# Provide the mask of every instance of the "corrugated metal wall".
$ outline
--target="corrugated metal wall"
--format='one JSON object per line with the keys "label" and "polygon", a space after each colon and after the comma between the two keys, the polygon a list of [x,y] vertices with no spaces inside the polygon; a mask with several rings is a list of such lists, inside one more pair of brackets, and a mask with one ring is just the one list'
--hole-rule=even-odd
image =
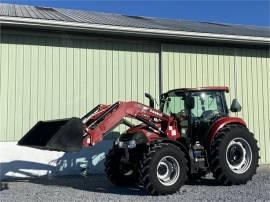
{"label": "corrugated metal wall", "polygon": [[[145,101],[143,92],[149,92],[158,99],[159,88],[159,45],[137,41],[95,39],[89,38],[83,39],[79,38],[38,36],[6,34],[1,33],[0,43],[0,80],[0,141],[16,141],[31,127],[39,120],[43,120],[76,116],[80,116],[99,103],[111,103],[117,100],[132,100]],[[216,85],[228,85],[232,90],[227,96],[229,105],[236,92],[243,107],[242,113],[237,114],[246,120],[250,129],[254,132],[261,148],[261,162],[270,164],[270,151],[268,147],[270,143],[270,68],[269,51],[261,49],[234,48],[162,44],[163,87],[163,91],[176,88]]]}
{"label": "corrugated metal wall", "polygon": [[0,141],[16,141],[39,120],[43,120],[69,117],[74,116],[81,116],[99,103],[112,103],[118,100],[135,100],[144,101],[144,92],[149,92],[156,97],[158,97],[158,77],[159,59],[158,46],[151,44],[143,43],[139,41],[134,42],[122,40],[117,41],[100,39],[85,39],[57,38],[41,36],[13,35],[1,34],[1,39],[0,70],[1,74],[0,91]]}
{"label": "corrugated metal wall", "polygon": [[177,45],[163,44],[162,49],[163,81],[163,87],[164,91],[171,89],[185,87],[196,87],[201,86],[224,85],[229,86],[231,90],[227,97],[229,106],[236,93],[243,108],[241,112],[237,115],[242,117],[247,121],[249,129],[254,132],[260,147],[261,162],[266,163],[270,163],[270,150],[269,148],[270,142],[270,59],[269,50],[258,49],[236,48],[201,46]]}

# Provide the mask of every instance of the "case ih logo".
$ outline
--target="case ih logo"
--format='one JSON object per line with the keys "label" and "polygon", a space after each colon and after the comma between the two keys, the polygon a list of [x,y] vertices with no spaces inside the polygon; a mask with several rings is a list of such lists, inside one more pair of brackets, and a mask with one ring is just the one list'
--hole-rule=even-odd
{"label": "case ih logo", "polygon": [[157,112],[157,111],[145,106],[144,105],[142,109],[145,111],[148,111],[160,117],[162,117],[162,113]]}
{"label": "case ih logo", "polygon": [[162,113],[160,113],[154,110],[150,109],[149,111],[154,114],[158,116],[162,117]]}

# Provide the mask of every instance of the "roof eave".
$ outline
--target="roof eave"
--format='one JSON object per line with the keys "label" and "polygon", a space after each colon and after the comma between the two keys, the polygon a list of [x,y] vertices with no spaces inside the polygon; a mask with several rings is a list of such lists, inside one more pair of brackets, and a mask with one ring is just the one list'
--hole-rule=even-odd
{"label": "roof eave", "polygon": [[250,44],[259,45],[270,45],[270,38],[264,37],[245,36],[235,35],[220,34],[197,32],[193,32],[170,30],[165,30],[144,28],[130,27],[116,26],[110,25],[92,24],[86,23],[70,22],[50,20],[35,19],[29,18],[14,17],[0,16],[0,24],[5,25],[14,26],[18,25],[28,27],[35,27],[65,30],[79,31],[98,32],[103,32],[121,34],[129,34],[142,36],[149,37],[172,38],[179,39],[184,39],[206,41],[212,41],[226,43]]}

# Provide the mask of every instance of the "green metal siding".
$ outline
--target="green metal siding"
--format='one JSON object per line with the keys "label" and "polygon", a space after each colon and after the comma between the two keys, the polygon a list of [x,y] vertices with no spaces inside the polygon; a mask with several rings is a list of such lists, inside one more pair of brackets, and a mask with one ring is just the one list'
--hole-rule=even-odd
{"label": "green metal siding", "polygon": [[163,87],[164,92],[170,89],[185,87],[195,87],[202,86],[225,85],[230,87],[230,94],[227,94],[228,106],[236,94],[243,108],[241,112],[236,115],[242,117],[246,120],[250,130],[254,132],[255,136],[258,141],[260,148],[261,163],[270,163],[270,152],[269,148],[270,142],[270,66],[270,59],[269,50],[259,49],[235,48],[220,47],[200,46],[180,45],[162,44]]}
{"label": "green metal siding", "polygon": [[[99,103],[112,103],[118,100],[136,100],[144,102],[144,92],[149,92],[158,99],[159,88],[159,45],[138,41],[116,40],[64,37],[60,35],[53,37],[38,35],[5,34],[1,33],[0,46],[0,141],[16,141],[39,120],[43,120],[76,116],[80,116]],[[270,154],[268,146],[270,142],[270,61],[269,50],[258,49],[181,45],[162,44],[162,49],[163,83],[163,91],[176,88],[216,85],[228,85],[232,91],[227,96],[229,105],[236,93],[243,107],[242,113],[236,114],[246,120],[250,129],[254,132],[261,148],[261,163],[270,163]]]}
{"label": "green metal siding", "polygon": [[154,44],[145,43],[138,41],[134,42],[122,40],[87,39],[71,38],[49,37],[34,35],[8,35],[2,33],[1,38],[0,71],[1,69],[0,96],[0,125],[0,141],[15,141],[22,137],[38,120],[44,120],[71,117],[74,116],[81,116],[99,103],[109,104],[119,100],[137,100],[144,103],[144,92],[150,92],[153,96],[158,97],[158,87],[159,47]]}

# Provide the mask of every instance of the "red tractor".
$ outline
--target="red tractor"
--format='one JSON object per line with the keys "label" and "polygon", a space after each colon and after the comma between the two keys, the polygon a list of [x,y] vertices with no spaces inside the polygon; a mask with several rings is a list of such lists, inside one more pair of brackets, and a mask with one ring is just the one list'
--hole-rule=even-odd
{"label": "red tractor", "polygon": [[[225,98],[225,92],[229,91],[227,87],[208,87],[204,88],[193,88],[172,90],[161,95],[160,102],[160,110],[154,109],[154,100],[151,95],[145,94],[149,99],[149,106],[136,102],[117,102],[111,105],[98,105],[82,118],[73,118],[62,120],[40,121],[20,140],[18,144],[42,149],[71,152],[78,151],[83,147],[92,146],[101,141],[106,134],[122,123],[130,127],[127,131],[121,134],[114,143],[112,149],[107,153],[105,164],[105,171],[110,181],[116,185],[123,185],[139,183],[143,185],[147,192],[153,195],[161,195],[174,193],[183,185],[188,178],[199,178],[211,172],[216,179],[225,185],[244,184],[251,179],[256,172],[259,156],[257,142],[242,119],[234,117],[229,117],[229,112]],[[235,99],[229,109],[233,112],[239,112],[241,108],[240,104]],[[124,118],[134,118],[142,123],[134,126]]]}

